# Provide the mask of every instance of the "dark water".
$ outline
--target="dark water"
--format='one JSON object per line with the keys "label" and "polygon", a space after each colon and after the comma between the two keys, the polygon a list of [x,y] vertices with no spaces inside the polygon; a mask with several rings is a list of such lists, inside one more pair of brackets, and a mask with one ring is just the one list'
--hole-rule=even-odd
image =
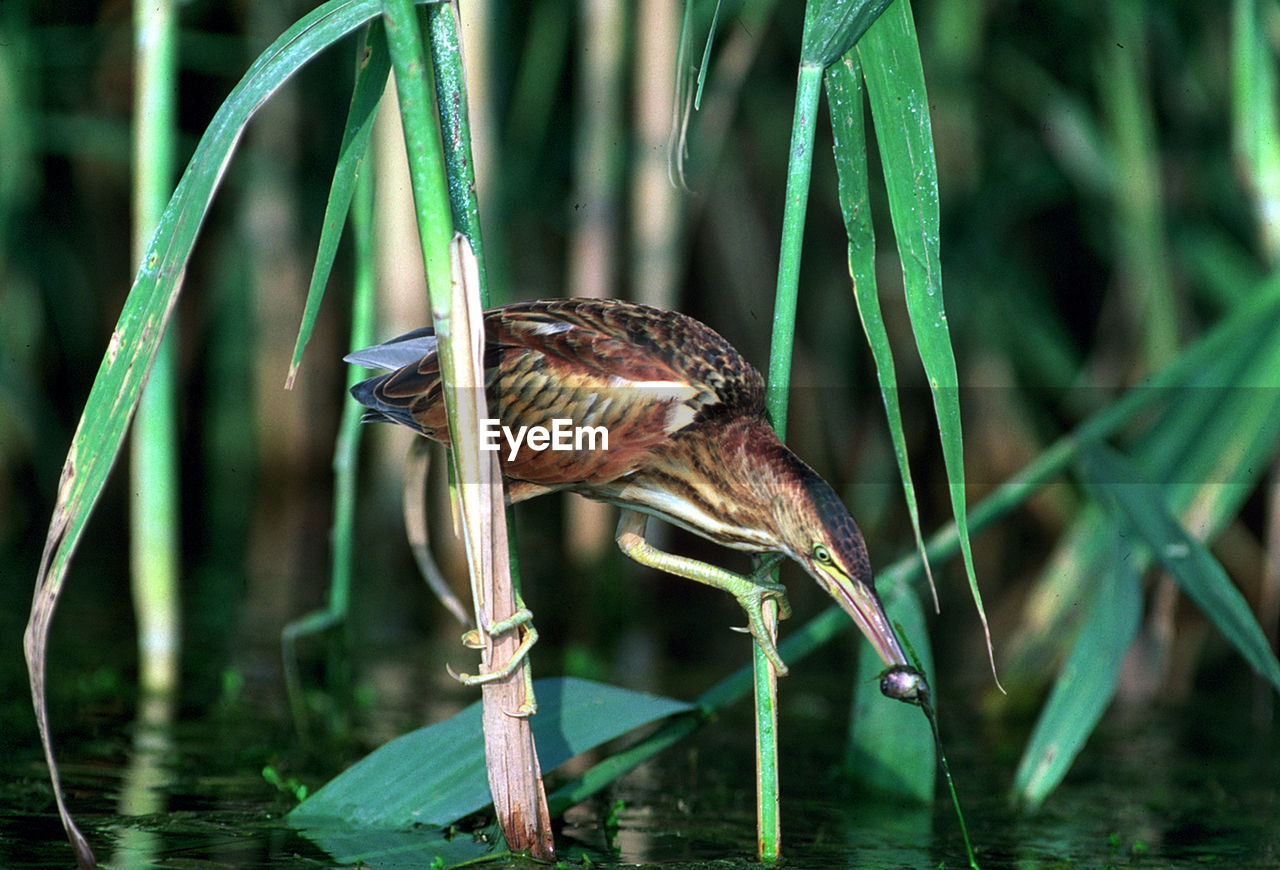
{"label": "dark water", "polygon": [[[1111,711],[1064,785],[1036,815],[1011,812],[1006,797],[1016,759],[1009,747],[943,715],[943,730],[978,859],[983,868],[1280,868],[1280,766],[1272,729],[1252,725],[1255,693],[1243,678],[1219,693],[1178,710]],[[302,741],[271,711],[236,702],[158,735],[132,725],[120,709],[88,711],[59,738],[68,799],[102,862],[114,867],[259,868],[333,866],[328,856],[281,820],[295,798],[263,777],[264,766],[314,787],[383,737],[381,730],[412,727],[416,712],[367,705],[347,738]],[[569,811],[557,834],[558,847],[606,866],[733,867],[754,865],[755,824],[750,712],[744,704],[725,712],[690,739],[629,775],[608,792]],[[931,809],[868,796],[834,774],[844,735],[844,696],[828,682],[798,674],[784,681],[782,694],[783,852],[788,868],[955,868],[968,866],[958,827],[944,791]],[[65,867],[71,864],[33,733],[9,731],[0,763],[0,867]]]}

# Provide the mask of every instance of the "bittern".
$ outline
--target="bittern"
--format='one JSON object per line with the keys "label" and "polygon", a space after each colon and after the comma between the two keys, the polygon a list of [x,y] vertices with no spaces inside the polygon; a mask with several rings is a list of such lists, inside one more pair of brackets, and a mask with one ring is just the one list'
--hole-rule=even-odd
{"label": "bittern", "polygon": [[[504,443],[488,432],[489,444],[499,447],[508,504],[563,489],[622,508],[616,540],[623,553],[641,564],[729,591],[746,611],[751,633],[780,674],[787,673],[762,616],[763,602],[776,599],[784,617],[789,613],[784,591],[762,568],[747,577],[655,548],[644,539],[647,517],[653,515],[724,546],[776,560],[778,553],[796,560],[856,623],[884,662],[897,670],[909,666],[874,588],[868,553],[858,527],[834,490],[778,439],[765,413],[765,385],[759,373],[718,333],[687,315],[619,300],[561,299],[515,303],[486,311],[484,360],[489,408],[508,435]],[[438,442],[449,443],[436,338],[426,327],[348,356],[347,361],[391,371],[358,383],[350,391],[368,410],[364,419],[400,423]],[[541,439],[517,437],[543,428]]]}

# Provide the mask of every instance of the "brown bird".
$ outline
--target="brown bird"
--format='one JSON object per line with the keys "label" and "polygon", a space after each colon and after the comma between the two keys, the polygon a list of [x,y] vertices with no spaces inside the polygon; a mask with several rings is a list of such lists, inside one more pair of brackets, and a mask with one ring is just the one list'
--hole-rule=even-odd
{"label": "brown bird", "polygon": [[[687,315],[619,300],[564,299],[515,303],[485,312],[486,395],[503,428],[477,434],[500,451],[508,504],[564,489],[622,508],[616,539],[622,551],[639,563],[731,592],[745,610],[753,636],[781,675],[787,672],[761,616],[764,600],[776,599],[784,617],[790,612],[782,585],[768,581],[766,565],[748,577],[654,548],[644,538],[647,516],[656,516],[720,544],[761,556],[780,554],[796,559],[851,617],[887,665],[907,668],[907,661],[877,595],[863,538],[851,515],[831,487],[778,439],[765,414],[765,385],[759,373],[719,334]],[[449,441],[435,335],[426,327],[348,356],[346,361],[392,371],[355,384],[351,394],[368,409],[365,420],[400,423],[446,445]]]}

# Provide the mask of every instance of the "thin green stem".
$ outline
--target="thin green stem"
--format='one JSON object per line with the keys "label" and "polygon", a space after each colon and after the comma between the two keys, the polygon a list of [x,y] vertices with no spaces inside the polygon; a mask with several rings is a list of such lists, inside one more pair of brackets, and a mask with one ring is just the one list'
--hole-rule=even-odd
{"label": "thin green stem", "polygon": [[[180,652],[178,427],[175,341],[172,328],[160,345],[139,403],[131,446],[132,506],[131,541],[131,581],[138,626],[140,680],[144,693],[170,694],[177,688]],[[142,261],[173,188],[176,145],[177,30],[175,5],[169,0],[134,4],[136,66],[134,142],[133,261]]]}
{"label": "thin green stem", "polygon": [[[790,149],[772,333],[766,406],[779,438],[785,438],[792,351],[794,339],[803,236],[812,164],[812,155],[823,69],[820,65],[802,64],[799,72]],[[758,845],[760,861],[775,863],[781,855],[776,727],[777,717],[776,678],[766,656],[757,644],[754,648],[753,667],[756,705]],[[776,623],[776,603],[766,602],[765,616],[772,631]]]}

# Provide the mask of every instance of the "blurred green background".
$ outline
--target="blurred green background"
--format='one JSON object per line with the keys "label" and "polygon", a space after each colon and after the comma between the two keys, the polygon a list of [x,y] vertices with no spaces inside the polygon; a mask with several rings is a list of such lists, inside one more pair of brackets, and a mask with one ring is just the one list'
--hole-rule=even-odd
{"label": "blurred green background", "polygon": [[[939,167],[947,309],[961,377],[970,504],[1267,287],[1280,247],[1280,179],[1273,79],[1280,14],[1273,3],[924,1],[915,5]],[[462,6],[481,208],[495,298],[614,295],[680,309],[707,322],[763,369],[767,356],[801,12],[787,3],[725,4],[700,110],[689,118],[682,187],[669,180],[680,3],[536,0],[515,7],[475,1]],[[355,41],[304,69],[252,122],[198,243],[175,319],[179,363],[184,709],[202,711],[233,690],[284,716],[277,641],[284,624],[321,604],[327,591],[333,439],[343,404],[350,278],[344,250],[295,388],[283,389],[352,80]],[[0,687],[7,740],[34,736],[19,641],[65,451],[137,265],[129,254],[131,36],[128,4],[9,0],[0,6],[0,594]],[[612,545],[613,511],[570,499],[545,499],[517,512],[526,595],[542,636],[534,664],[541,673],[574,672],[693,697],[715,672],[740,663],[746,647],[721,629],[737,620],[732,602],[625,564]],[[930,621],[945,698],[1018,746],[1091,598],[1093,576],[1072,535],[1092,499],[1064,475],[974,542],[977,567],[1008,697],[995,691],[962,569],[937,565],[942,612]],[[869,355],[853,302],[828,129],[820,125],[805,250],[789,440],[846,498],[880,567],[914,547]],[[53,723],[129,708],[137,668],[127,561],[128,488],[124,456],[81,545],[51,637]],[[1234,422],[1218,413],[1178,432],[1183,452],[1154,482],[1186,489],[1184,524],[1206,536],[1274,645],[1280,600],[1280,497],[1273,442],[1245,476],[1214,463]],[[398,514],[405,432],[368,432],[350,646],[371,662],[394,660],[428,636],[457,664],[456,630],[416,576]],[[179,166],[248,62],[309,7],[301,3],[194,3],[180,6]],[[1118,678],[1121,703],[1197,705],[1197,686],[1245,669],[1165,575],[1145,572],[1143,623]],[[378,156],[379,337],[428,322],[394,111],[381,112],[373,146]],[[903,411],[927,531],[951,516],[930,400],[917,364],[902,356]],[[885,255],[879,282],[894,346],[911,348],[895,259]],[[356,686],[412,698],[418,686],[368,665],[355,671]],[[437,558],[461,590],[465,564],[445,545],[450,521],[443,507],[436,515]],[[825,605],[819,590],[787,573],[801,620]],[[308,685],[322,686],[327,643],[302,645]],[[1121,439],[1168,438],[1155,410]],[[1196,517],[1220,486],[1234,486],[1227,508]],[[742,565],[676,532],[679,549]],[[886,216],[876,215],[881,248],[893,246]],[[1253,385],[1272,403],[1280,374]],[[441,681],[443,659],[414,665]]]}

